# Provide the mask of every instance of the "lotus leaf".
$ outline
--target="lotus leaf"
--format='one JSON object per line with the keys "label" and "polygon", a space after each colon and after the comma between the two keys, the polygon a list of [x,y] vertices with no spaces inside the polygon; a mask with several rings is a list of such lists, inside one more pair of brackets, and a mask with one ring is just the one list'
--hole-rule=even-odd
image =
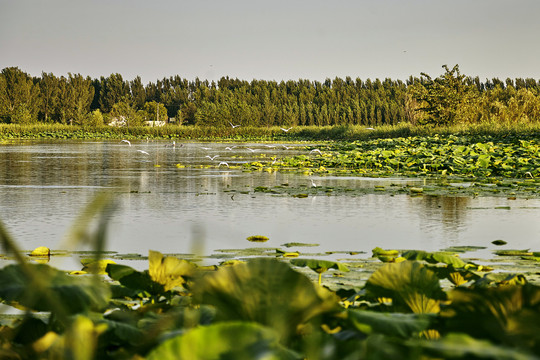
{"label": "lotus leaf", "polygon": [[445,299],[445,295],[440,286],[438,277],[424,265],[415,261],[406,261],[398,263],[388,263],[373,273],[366,283],[365,287],[369,295],[375,298],[379,297],[392,298],[393,304],[400,308],[411,311],[415,313],[439,313],[440,301]]}
{"label": "lotus leaf", "polygon": [[44,353],[48,355],[47,358],[54,359],[72,359],[89,360],[94,359],[98,341],[98,338],[107,328],[106,324],[95,325],[90,319],[84,316],[78,315],[62,335],[50,332],[45,335],[34,344],[34,350],[39,353]]}
{"label": "lotus leaf", "polygon": [[436,318],[428,314],[411,314],[389,313],[384,313],[362,310],[350,309],[346,312],[348,318],[356,329],[367,335],[374,333],[383,334],[388,336],[404,338],[405,339],[411,337],[429,329]]}
{"label": "lotus leaf", "polygon": [[462,268],[467,264],[462,260],[455,254],[444,252],[429,252],[414,250],[410,250],[404,252],[401,256],[409,260],[424,260],[430,263],[444,263],[448,265],[451,265],[455,268]]}
{"label": "lotus leaf", "polygon": [[501,250],[495,251],[495,254],[499,256],[528,256],[533,255],[533,252],[530,252],[529,249],[524,249],[526,250]]}
{"label": "lotus leaf", "polygon": [[301,357],[279,345],[279,336],[276,331],[256,323],[235,321],[237,322],[226,322],[197,328],[175,337],[167,340],[150,352],[146,358],[148,360],[198,360],[231,359],[246,360],[250,359],[287,360],[301,359]]}
{"label": "lotus leaf", "polygon": [[336,309],[338,299],[334,294],[323,288],[317,287],[304,275],[292,269],[288,264],[273,259],[260,258],[230,267],[224,267],[215,272],[207,274],[197,281],[193,289],[195,302],[216,306],[218,320],[233,320],[254,321],[271,327],[279,333],[282,339],[286,341],[295,334],[298,326],[323,313]]}
{"label": "lotus leaf", "polygon": [[111,279],[118,281],[122,285],[130,289],[140,291],[144,291],[154,295],[160,294],[164,292],[164,286],[152,280],[148,272],[146,271],[140,272],[126,265],[114,264],[108,264],[106,268],[106,272]]}
{"label": "lotus leaf", "polygon": [[0,270],[0,298],[7,302],[16,302],[30,309],[38,311],[52,311],[58,313],[74,314],[91,310],[99,311],[107,306],[111,294],[107,285],[88,277],[74,277],[44,264],[26,264],[24,268],[20,265],[8,265]]}
{"label": "lotus leaf", "polygon": [[50,249],[46,247],[42,246],[33,250],[30,254],[30,256],[41,257],[46,257],[50,256]]}
{"label": "lotus leaf", "polygon": [[164,257],[160,252],[149,250],[149,274],[151,279],[159,284],[163,285],[165,291],[168,291],[176,287],[182,286],[186,282],[185,278],[193,276],[196,269],[195,265],[185,260],[170,256]]}
{"label": "lotus leaf", "polygon": [[397,250],[385,250],[379,247],[374,247],[376,248],[372,249],[372,255],[373,257],[382,256],[395,256],[399,255],[399,251]]}
{"label": "lotus leaf", "polygon": [[290,261],[292,265],[300,267],[308,267],[319,274],[318,279],[318,284],[321,285],[322,273],[326,272],[327,270],[332,268],[341,271],[346,272],[350,271],[347,266],[338,262],[325,260],[313,259],[294,259]]}
{"label": "lotus leaf", "polygon": [[540,287],[528,284],[522,285],[492,287],[471,289],[467,288],[456,288],[448,293],[450,304],[441,311],[442,317],[446,319],[447,331],[453,331],[466,333],[471,336],[482,339],[488,339],[497,343],[516,346],[526,346],[540,350],[540,314],[538,310],[540,303]]}
{"label": "lotus leaf", "polygon": [[103,274],[107,274],[106,272],[106,268],[108,264],[115,264],[114,260],[106,259],[97,260],[91,259],[81,259],[81,264],[82,262],[84,266],[82,270],[82,271],[87,272],[103,275]]}
{"label": "lotus leaf", "polygon": [[513,349],[500,345],[496,345],[484,340],[476,339],[464,334],[451,333],[437,340],[419,340],[413,339],[406,342],[409,347],[416,349],[416,357],[420,351],[426,358],[457,359],[488,359],[511,360],[529,360],[538,359],[537,357],[523,350],[517,349]]}
{"label": "lotus leaf", "polygon": [[269,240],[269,238],[265,236],[261,235],[253,235],[248,237],[247,240],[251,242],[265,242]]}

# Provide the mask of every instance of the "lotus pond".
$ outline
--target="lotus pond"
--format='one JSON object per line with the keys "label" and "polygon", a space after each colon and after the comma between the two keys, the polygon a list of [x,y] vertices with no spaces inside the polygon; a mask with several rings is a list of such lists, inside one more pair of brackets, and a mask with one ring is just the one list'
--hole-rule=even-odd
{"label": "lotus pond", "polygon": [[[8,356],[56,358],[78,351],[72,358],[159,358],[230,358],[415,358],[533,358],[540,345],[536,329],[539,310],[538,270],[540,225],[537,220],[540,213],[538,146],[533,140],[473,141],[451,136],[443,137],[375,140],[349,144],[307,143],[217,143],[154,141],[7,141],[0,146],[0,209],[6,230],[0,234],[7,250],[2,259],[0,298],[8,305],[35,312],[2,319],[1,339]],[[52,249],[50,256],[31,259],[45,263],[24,265],[23,258],[39,245]],[[73,336],[83,335],[92,340],[81,345]],[[243,340],[232,349],[230,336]],[[103,274],[98,282],[89,273]]]}

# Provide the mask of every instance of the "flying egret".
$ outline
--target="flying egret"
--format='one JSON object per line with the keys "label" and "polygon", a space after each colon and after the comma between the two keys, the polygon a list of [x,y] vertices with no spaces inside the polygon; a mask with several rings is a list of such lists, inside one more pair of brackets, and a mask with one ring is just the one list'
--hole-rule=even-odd
{"label": "flying egret", "polygon": [[210,159],[211,160],[213,160],[217,157],[219,157],[219,155],[209,156],[208,154],[206,157]]}
{"label": "flying egret", "polygon": [[120,142],[125,142],[126,143],[130,146],[131,146],[131,142],[125,139],[124,139]]}
{"label": "flying egret", "polygon": [[252,152],[253,153],[257,151],[258,149],[245,148],[248,150]]}
{"label": "flying egret", "polygon": [[310,151],[310,155],[312,152],[316,152],[320,154],[321,155],[322,155],[321,151],[318,149],[314,149]]}
{"label": "flying egret", "polygon": [[239,124],[237,125],[235,125],[229,121],[229,122],[233,129],[240,126]]}
{"label": "flying egret", "polygon": [[238,146],[233,146],[231,147],[225,147],[226,150],[232,150]]}
{"label": "flying egret", "polygon": [[228,167],[229,167],[229,164],[227,162],[223,162],[223,161],[219,163],[218,166],[219,167],[222,165],[224,165]]}
{"label": "flying egret", "polygon": [[201,148],[201,149],[205,150],[209,150],[212,148],[202,147]]}
{"label": "flying egret", "polygon": [[136,150],[139,152],[146,155],[151,155],[149,153],[143,150]]}
{"label": "flying egret", "polygon": [[287,146],[282,144],[282,147],[286,150],[288,150],[292,148],[293,147],[289,147]]}
{"label": "flying egret", "polygon": [[293,128],[291,127],[290,127],[286,129],[284,128],[280,128],[282,131],[287,132]]}

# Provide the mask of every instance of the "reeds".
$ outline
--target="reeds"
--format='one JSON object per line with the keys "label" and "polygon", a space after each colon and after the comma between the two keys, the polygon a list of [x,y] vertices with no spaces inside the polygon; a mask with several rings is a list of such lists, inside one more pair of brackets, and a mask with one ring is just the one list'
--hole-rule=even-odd
{"label": "reeds", "polygon": [[252,140],[269,141],[348,141],[417,136],[447,135],[451,134],[460,135],[504,137],[509,136],[523,136],[528,137],[540,135],[540,123],[532,122],[485,122],[476,124],[462,124],[440,127],[418,126],[407,123],[402,123],[395,125],[384,125],[373,129],[358,125],[322,126],[302,126],[294,127],[286,133],[279,127],[253,127],[249,126],[233,128],[229,127],[201,126],[185,126],[169,125],[158,127],[141,126],[137,127],[121,127],[103,126],[91,128],[87,127],[58,124],[38,124],[30,125],[0,124],[0,139],[140,139],[174,139],[197,140],[219,140],[248,141]]}

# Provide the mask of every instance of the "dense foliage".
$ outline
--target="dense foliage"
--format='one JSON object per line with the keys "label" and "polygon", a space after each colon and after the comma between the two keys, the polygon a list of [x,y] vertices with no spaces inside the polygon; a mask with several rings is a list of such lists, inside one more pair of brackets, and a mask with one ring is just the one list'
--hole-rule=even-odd
{"label": "dense foliage", "polygon": [[95,79],[78,74],[58,77],[51,73],[42,73],[41,77],[32,77],[16,67],[4,68],[0,75],[0,118],[2,122],[24,124],[37,122],[71,124],[94,126],[114,122],[118,125],[129,126],[139,125],[146,121],[170,120],[177,124],[229,127],[235,125],[261,127],[279,126],[283,127],[296,126],[359,125],[371,127],[396,124],[402,122],[446,125],[464,122],[470,123],[489,121],[503,122],[536,121],[540,118],[540,82],[533,79],[493,79],[482,82],[478,77],[468,77],[460,73],[457,65],[451,69],[444,65],[445,73],[436,79],[422,73],[420,77],[410,77],[406,81],[386,79],[366,80],[347,78],[327,79],[323,82],[300,79],[296,81],[239,80],[223,77],[217,82],[197,79],[189,81],[177,75],[143,85],[140,76],[128,82],[119,73]]}

